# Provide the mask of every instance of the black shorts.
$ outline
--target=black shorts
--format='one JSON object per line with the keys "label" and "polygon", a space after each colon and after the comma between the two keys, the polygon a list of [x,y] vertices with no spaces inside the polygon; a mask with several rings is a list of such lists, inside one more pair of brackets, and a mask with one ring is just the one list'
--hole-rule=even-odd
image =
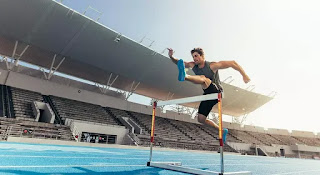
{"label": "black shorts", "polygon": [[[216,100],[212,100],[202,101],[200,104],[198,111],[198,113],[203,115],[207,117],[208,115],[212,109],[214,105],[218,103],[218,102],[217,98]],[[203,95],[215,93],[219,93],[221,92],[217,87],[217,86],[211,83],[209,87],[206,89],[204,89],[204,91]]]}

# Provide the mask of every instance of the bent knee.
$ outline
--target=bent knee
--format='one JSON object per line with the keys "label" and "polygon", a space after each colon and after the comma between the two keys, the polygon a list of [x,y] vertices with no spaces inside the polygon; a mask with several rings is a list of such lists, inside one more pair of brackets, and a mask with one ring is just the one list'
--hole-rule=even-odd
{"label": "bent knee", "polygon": [[211,82],[211,80],[203,75],[200,75],[202,82],[206,84],[210,84]]}
{"label": "bent knee", "polygon": [[204,75],[200,75],[201,80],[202,82],[206,82],[207,80],[207,79]]}
{"label": "bent knee", "polygon": [[198,122],[203,123],[205,123],[206,119],[206,117],[202,115],[198,115]]}

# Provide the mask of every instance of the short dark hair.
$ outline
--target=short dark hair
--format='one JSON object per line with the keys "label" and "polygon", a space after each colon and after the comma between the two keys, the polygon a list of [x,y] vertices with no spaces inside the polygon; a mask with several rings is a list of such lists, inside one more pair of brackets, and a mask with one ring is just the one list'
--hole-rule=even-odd
{"label": "short dark hair", "polygon": [[199,54],[201,55],[199,56],[204,56],[204,52],[203,49],[198,47],[199,48],[195,48],[191,50],[191,54],[194,54],[192,53],[197,52]]}

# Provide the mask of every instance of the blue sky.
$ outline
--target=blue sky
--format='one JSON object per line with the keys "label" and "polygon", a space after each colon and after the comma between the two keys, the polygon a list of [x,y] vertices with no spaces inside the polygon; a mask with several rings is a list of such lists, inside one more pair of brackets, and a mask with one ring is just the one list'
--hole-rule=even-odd
{"label": "blue sky", "polygon": [[[89,5],[102,12],[99,22],[108,27],[138,42],[146,35],[146,39],[141,43],[147,46],[153,41],[152,49],[160,52],[167,47],[175,49],[175,56],[187,60],[192,60],[190,50],[195,47],[202,47],[205,52],[207,61],[236,60],[253,80],[250,84],[243,84],[241,75],[232,69],[222,70],[220,74],[222,80],[231,75],[235,79],[231,84],[245,89],[250,85],[256,85],[254,91],[263,94],[269,94],[272,90],[278,93],[275,99],[271,102],[249,115],[247,123],[270,128],[285,128],[291,130],[304,130],[320,132],[320,122],[317,102],[320,97],[318,90],[320,86],[317,78],[320,74],[318,67],[320,55],[318,50],[320,38],[320,13],[318,9],[320,2],[313,0],[245,0],[241,1],[233,0],[224,1],[210,0],[156,0],[152,1],[142,0],[119,0],[115,1],[95,0],[63,0],[63,4],[77,11],[82,13]],[[99,15],[90,9],[86,14],[90,18],[96,19]],[[130,100],[144,101],[136,96]]]}

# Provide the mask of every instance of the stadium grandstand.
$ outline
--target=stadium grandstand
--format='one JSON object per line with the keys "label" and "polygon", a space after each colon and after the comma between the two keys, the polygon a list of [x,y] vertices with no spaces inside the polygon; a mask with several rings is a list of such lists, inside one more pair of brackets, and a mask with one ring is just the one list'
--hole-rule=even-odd
{"label": "stadium grandstand", "polygon": [[[130,145],[134,147],[150,147],[151,122],[152,106],[139,104],[127,100],[134,93],[158,100],[164,100],[196,96],[202,93],[201,88],[188,82],[178,82],[175,77],[169,75],[177,74],[176,69],[169,59],[163,53],[159,53],[75,11],[56,1],[16,1],[6,0],[1,2],[0,11],[0,52],[1,56],[0,71],[0,137],[1,141],[18,142],[33,142],[38,143],[42,140],[59,140],[64,143],[77,143],[88,142],[98,144],[111,144]],[[224,127],[229,129],[228,139],[224,148],[226,152],[264,156],[305,158],[312,159],[320,156],[320,134],[304,131],[294,131],[272,128],[265,129],[257,126],[245,125],[235,122],[223,122]],[[191,117],[190,113],[183,113],[157,108],[155,135],[155,146],[168,148],[197,150],[218,151],[219,145],[218,131],[199,123]],[[231,116],[235,118],[248,115],[270,101],[274,97],[261,94],[223,82],[225,93],[222,109],[223,114]],[[178,107],[188,109],[197,107],[200,103],[190,103]],[[143,64],[147,59],[150,64],[147,68]],[[218,111],[215,107],[212,114]],[[10,21],[5,17],[10,16]],[[240,100],[245,96],[246,100]]]}

